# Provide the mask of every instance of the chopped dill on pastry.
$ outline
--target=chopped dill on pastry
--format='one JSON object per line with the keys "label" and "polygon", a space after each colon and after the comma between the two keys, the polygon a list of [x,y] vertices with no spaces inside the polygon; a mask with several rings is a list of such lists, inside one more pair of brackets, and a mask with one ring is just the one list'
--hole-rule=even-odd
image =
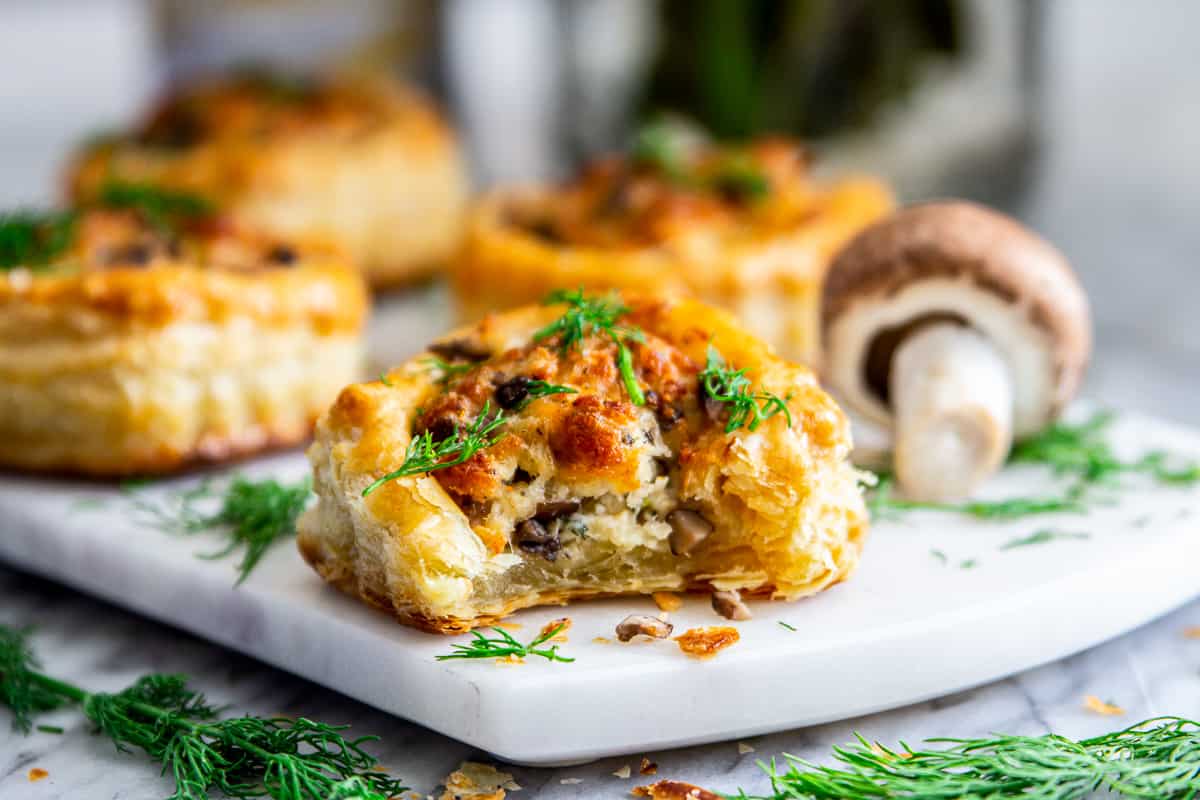
{"label": "chopped dill on pastry", "polygon": [[[846,578],[857,564],[868,517],[849,461],[848,422],[808,369],[781,360],[724,313],[693,300],[572,293],[553,294],[550,304],[492,315],[472,327],[456,331],[377,381],[348,386],[320,422],[310,454],[318,503],[298,521],[300,552],[328,582],[416,627],[449,634],[487,625],[521,608],[599,596],[680,591],[722,592],[789,600],[813,594]],[[470,367],[446,381],[427,359],[468,352]]]}

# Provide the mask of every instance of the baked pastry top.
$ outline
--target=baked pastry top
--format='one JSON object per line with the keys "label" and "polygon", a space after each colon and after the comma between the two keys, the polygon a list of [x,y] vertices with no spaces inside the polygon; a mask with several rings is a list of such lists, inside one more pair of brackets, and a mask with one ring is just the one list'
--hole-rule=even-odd
{"label": "baked pastry top", "polygon": [[337,249],[321,242],[294,240],[248,230],[219,213],[202,197],[139,184],[108,183],[94,204],[68,211],[0,215],[0,465],[103,476],[159,473],[202,461],[221,460],[307,439],[317,415],[361,369],[367,298],[361,276]]}
{"label": "baked pastry top", "polygon": [[203,194],[225,213],[245,225],[287,236],[318,236],[336,241],[376,285],[395,284],[425,277],[446,258],[458,241],[467,195],[466,173],[454,133],[429,101],[411,89],[383,79],[306,79],[249,71],[183,86],[150,111],[143,122],[130,132],[98,139],[85,146],[67,173],[68,193],[74,202],[90,202],[111,179],[145,182]]}
{"label": "baked pastry top", "polygon": [[454,264],[454,286],[464,317],[476,318],[492,307],[502,308],[535,301],[549,288],[618,289],[687,292],[737,313],[753,331],[791,357],[808,360],[814,355],[817,331],[816,305],[823,273],[834,252],[855,233],[891,208],[892,198],[885,186],[872,178],[851,178],[829,183],[814,179],[806,152],[793,141],[767,137],[739,147],[675,146],[667,139],[643,138],[631,155],[604,159],[587,166],[574,180],[560,186],[503,190],[487,195],[472,212],[464,247]]}
{"label": "baked pastry top", "polygon": [[492,315],[431,345],[430,351],[375,381],[347,387],[320,422],[310,454],[319,502],[299,523],[301,553],[327,581],[410,624],[432,631],[453,632],[484,624],[524,607],[596,596],[675,590],[742,590],[787,600],[811,594],[843,579],[857,563],[867,517],[848,456],[850,444],[846,419],[806,368],[783,361],[721,312],[695,301],[653,296],[610,298],[565,292],[555,304]]}

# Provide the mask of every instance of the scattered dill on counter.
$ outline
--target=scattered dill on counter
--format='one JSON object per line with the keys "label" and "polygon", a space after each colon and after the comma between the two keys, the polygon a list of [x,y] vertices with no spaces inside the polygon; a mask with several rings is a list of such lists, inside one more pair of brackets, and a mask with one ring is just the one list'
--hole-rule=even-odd
{"label": "scattered dill on counter", "polygon": [[[1078,741],[1052,734],[1037,736],[995,735],[974,739],[941,738],[928,740],[930,745],[945,745],[938,749],[911,748],[903,743],[893,750],[859,736],[854,744],[833,749],[838,766],[824,766],[785,753],[783,770],[775,760],[759,764],[771,780],[771,793],[759,800],[884,800],[906,798],[963,798],[1061,800],[1084,800],[1093,796],[1167,799],[1196,797],[1197,766],[1200,762],[1200,723],[1176,717],[1152,718],[1126,729]],[[750,800],[751,796],[740,792],[729,797]]]}
{"label": "scattered dill on counter", "polygon": [[145,675],[123,691],[101,694],[44,674],[28,642],[27,632],[0,625],[0,704],[12,710],[16,729],[28,733],[35,712],[75,704],[89,721],[122,752],[138,749],[163,766],[161,771],[175,782],[172,800],[207,800],[212,790],[233,798],[271,797],[275,800],[327,800],[332,797],[384,800],[408,789],[378,769],[377,761],[363,747],[379,737],[347,738],[347,726],[334,726],[303,718],[246,716],[226,718],[199,693],[188,687],[185,676],[160,674]]}
{"label": "scattered dill on counter", "polygon": [[377,479],[363,490],[362,496],[367,496],[386,483],[401,477],[426,473],[455,466],[468,460],[477,452],[492,446],[503,436],[498,430],[508,422],[500,409],[492,416],[490,412],[490,402],[486,400],[479,414],[471,425],[464,429],[456,427],[452,435],[439,441],[434,440],[432,432],[428,430],[412,438],[407,448],[404,463],[398,468]]}
{"label": "scattered dill on counter", "polygon": [[437,661],[460,659],[490,659],[516,657],[539,656],[549,661],[566,662],[573,662],[574,658],[562,656],[558,652],[558,645],[553,645],[547,648],[538,649],[568,626],[564,621],[556,625],[550,625],[528,644],[522,644],[502,628],[491,628],[495,636],[489,637],[486,633],[476,630],[471,631],[472,640],[467,643],[452,644],[452,653],[436,656]]}
{"label": "scattered dill on counter", "polygon": [[[227,545],[218,551],[200,556],[207,559],[221,559],[240,549],[243,555],[237,567],[239,576],[236,585],[243,583],[276,541],[294,535],[296,521],[307,505],[311,496],[311,479],[307,477],[289,485],[273,479],[251,480],[242,476],[235,476],[226,484],[218,489],[211,480],[204,481],[196,487],[170,495],[164,503],[154,503],[134,493],[135,508],[147,514],[156,526],[170,533],[191,534],[213,531],[222,532],[228,539]],[[214,510],[213,501],[218,502]]]}
{"label": "scattered dill on counter", "polygon": [[725,429],[725,433],[731,433],[745,426],[752,432],[764,421],[778,414],[786,416],[789,428],[792,424],[792,418],[785,399],[771,393],[753,393],[751,381],[746,376],[747,369],[732,370],[721,355],[710,342],[707,351],[705,369],[699,373],[699,380],[706,400],[711,400],[726,406],[728,410],[728,419]]}
{"label": "scattered dill on counter", "polygon": [[618,319],[630,311],[615,295],[611,298],[588,297],[582,289],[572,290],[557,290],[546,297],[542,305],[566,304],[567,309],[562,316],[532,335],[535,342],[558,336],[560,352],[565,353],[581,346],[585,337],[593,333],[609,337],[617,348],[617,365],[627,393],[634,405],[645,405],[645,395],[638,383],[628,342],[642,342],[645,334],[638,328],[618,325]]}
{"label": "scattered dill on counter", "polygon": [[783,621],[778,621],[779,625],[787,630],[795,633],[798,629],[788,623]]}
{"label": "scattered dill on counter", "polygon": [[1044,544],[1061,540],[1085,540],[1090,538],[1090,534],[1083,532],[1066,532],[1049,529],[1042,529],[1026,536],[1014,538],[999,546],[999,550],[1009,550],[1029,546]]}

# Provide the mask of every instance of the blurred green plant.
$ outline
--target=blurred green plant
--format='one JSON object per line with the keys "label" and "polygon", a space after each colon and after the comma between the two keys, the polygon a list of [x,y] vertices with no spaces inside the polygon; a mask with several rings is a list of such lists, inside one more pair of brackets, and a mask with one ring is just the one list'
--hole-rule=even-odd
{"label": "blurred green plant", "polygon": [[661,7],[663,37],[643,104],[644,110],[669,109],[693,117],[721,139],[740,140],[765,131],[786,132],[809,139],[871,124],[885,107],[910,95],[930,62],[958,58],[965,49],[962,0],[889,0],[880,3],[857,0],[664,0]]}

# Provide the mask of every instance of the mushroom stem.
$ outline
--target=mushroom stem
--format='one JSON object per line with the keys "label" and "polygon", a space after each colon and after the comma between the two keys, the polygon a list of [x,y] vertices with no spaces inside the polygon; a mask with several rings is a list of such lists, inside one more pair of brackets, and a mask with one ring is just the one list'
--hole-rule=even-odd
{"label": "mushroom stem", "polygon": [[921,501],[948,501],[963,498],[1001,466],[1012,443],[1013,386],[1010,371],[998,349],[980,333],[958,324],[938,322],[919,329],[904,340],[894,354],[888,382],[894,414],[894,464],[897,480],[907,497]]}

